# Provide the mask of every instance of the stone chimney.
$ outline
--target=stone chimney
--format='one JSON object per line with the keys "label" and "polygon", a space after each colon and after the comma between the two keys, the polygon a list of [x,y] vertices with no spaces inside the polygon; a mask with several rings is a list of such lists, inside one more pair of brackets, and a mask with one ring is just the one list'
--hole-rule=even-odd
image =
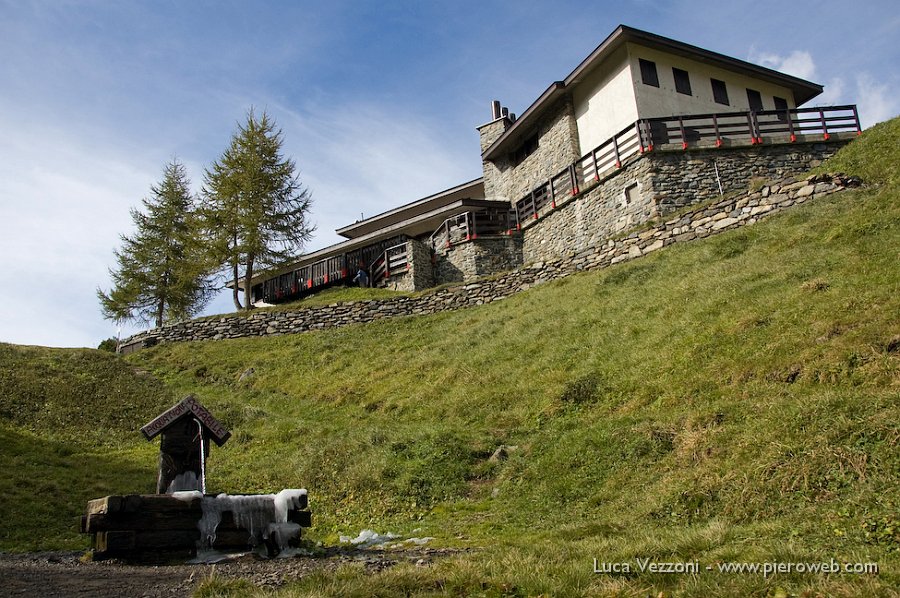
{"label": "stone chimney", "polygon": [[510,117],[508,108],[501,106],[500,101],[494,100],[491,104],[491,113],[492,119],[487,123],[478,127],[480,138],[481,151],[483,152],[507,130],[513,121],[514,117]]}

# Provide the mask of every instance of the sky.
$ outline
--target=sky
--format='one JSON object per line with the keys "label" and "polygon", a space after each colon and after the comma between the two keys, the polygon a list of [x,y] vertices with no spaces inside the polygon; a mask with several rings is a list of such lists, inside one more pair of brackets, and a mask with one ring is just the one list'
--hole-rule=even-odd
{"label": "sky", "polygon": [[[894,0],[724,2],[720,0],[514,1],[257,1],[0,0],[0,254],[6,258],[6,284],[0,286],[0,342],[63,347],[96,347],[103,339],[144,329],[140,324],[119,325],[102,319],[95,290],[110,288],[109,273],[121,235],[134,233],[130,213],[161,179],[165,164],[175,158],[185,164],[195,193],[202,189],[204,170],[221,155],[249,108],[267,111],[284,133],[284,154],[296,161],[301,181],[311,191],[316,232],[307,252],[339,241],[334,229],[481,176],[477,126],[490,120],[492,99],[521,114],[551,82],[562,79],[621,23],[823,83],[826,92],[807,105],[858,104],[864,127],[900,114],[900,13]],[[208,306],[206,314],[234,311],[229,294],[223,293]]]}

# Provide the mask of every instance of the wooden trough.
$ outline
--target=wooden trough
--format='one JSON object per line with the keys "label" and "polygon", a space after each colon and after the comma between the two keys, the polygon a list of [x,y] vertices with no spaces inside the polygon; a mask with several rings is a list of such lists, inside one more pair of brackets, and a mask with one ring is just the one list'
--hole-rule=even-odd
{"label": "wooden trough", "polygon": [[[204,515],[203,500],[216,499],[210,494],[201,499],[198,492],[194,497],[166,495],[142,495],[110,496],[90,501],[82,518],[81,532],[92,535],[93,555],[95,559],[120,558],[142,560],[183,559],[195,557],[201,540],[200,522]],[[242,516],[226,509],[221,509],[221,519],[215,529],[212,549],[224,552],[247,551],[264,536],[269,536],[263,540],[270,556],[275,556],[280,549],[274,534],[247,529],[236,524],[236,520],[241,521]],[[287,522],[297,524],[301,527],[311,527],[311,517],[305,493],[287,509]],[[295,532],[294,545],[301,535],[294,525]]]}

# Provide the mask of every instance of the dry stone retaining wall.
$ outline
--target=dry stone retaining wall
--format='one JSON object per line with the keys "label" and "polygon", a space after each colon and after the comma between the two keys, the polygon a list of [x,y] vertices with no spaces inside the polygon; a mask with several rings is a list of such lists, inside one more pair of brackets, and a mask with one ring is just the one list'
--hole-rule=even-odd
{"label": "dry stone retaining wall", "polygon": [[816,197],[833,193],[847,186],[857,185],[859,180],[838,175],[820,175],[797,181],[791,178],[763,186],[759,190],[706,205],[642,231],[637,231],[618,239],[607,241],[555,260],[535,263],[502,275],[417,296],[337,304],[288,312],[257,311],[248,316],[236,315],[177,323],[133,336],[123,344],[124,352],[159,343],[288,334],[368,322],[393,317],[429,314],[479,305],[502,299],[547,281],[564,277],[578,271],[602,268],[642,256],[672,244],[704,237],[751,224],[767,216]]}
{"label": "dry stone retaining wall", "polygon": [[750,179],[776,180],[819,165],[847,142],[836,140],[828,143],[805,143],[760,146],[750,151],[746,148],[716,148],[668,151],[656,151],[633,158],[598,183],[582,191],[578,196],[562,202],[553,210],[547,209],[538,221],[526,222],[523,234],[523,259],[524,263],[553,260],[573,252],[577,253],[598,246],[611,236],[687,206],[710,200],[718,196],[720,182],[724,193],[746,189]]}

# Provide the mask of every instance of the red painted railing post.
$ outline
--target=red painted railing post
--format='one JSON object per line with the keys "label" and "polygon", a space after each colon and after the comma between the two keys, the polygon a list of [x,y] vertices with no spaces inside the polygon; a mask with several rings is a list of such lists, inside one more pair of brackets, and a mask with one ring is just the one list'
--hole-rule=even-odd
{"label": "red painted railing post", "polygon": [[722,146],[722,141],[718,124],[718,118],[716,114],[713,114],[712,119],[713,119],[713,123],[715,138],[715,145],[717,148]]}
{"label": "red painted railing post", "polygon": [[551,209],[556,209],[555,194],[553,179],[552,176],[548,181],[548,188],[550,196],[551,202]]}
{"label": "red painted railing post", "polygon": [[796,110],[792,111],[788,109],[786,112],[788,123],[790,138],[791,143],[796,142],[797,138],[794,128],[794,115],[796,114]]}
{"label": "red painted railing post", "polygon": [[749,111],[746,116],[747,119],[748,131],[749,132],[751,145],[756,145],[756,137],[753,125],[752,117]]}
{"label": "red painted railing post", "polygon": [[827,123],[824,114],[824,110],[820,108],[819,111],[820,121],[823,131],[823,136],[824,140],[829,140],[830,136],[828,132]]}

